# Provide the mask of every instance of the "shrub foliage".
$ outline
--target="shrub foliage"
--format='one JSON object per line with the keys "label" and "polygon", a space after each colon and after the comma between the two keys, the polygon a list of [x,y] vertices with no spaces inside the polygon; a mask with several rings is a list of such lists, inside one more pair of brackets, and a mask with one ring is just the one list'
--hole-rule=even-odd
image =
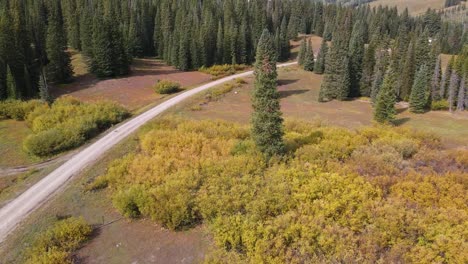
{"label": "shrub foliage", "polygon": [[27,254],[26,264],[58,264],[73,263],[71,257],[72,252],[81,246],[88,238],[92,232],[92,228],[87,224],[83,218],[78,218],[72,217],[57,222],[48,230],[37,237],[33,243]]}
{"label": "shrub foliage", "polygon": [[395,263],[399,262],[422,263],[464,263],[468,261],[467,246],[468,199],[467,193],[468,153],[465,149],[455,152],[441,151],[439,139],[429,134],[391,127],[368,127],[356,131],[293,121],[285,122],[285,142],[288,152],[284,159],[266,162],[264,156],[256,149],[247,127],[219,121],[188,121],[173,119],[162,119],[152,125],[140,138],[139,150],[113,163],[105,174],[96,179],[94,186],[110,188],[114,206],[124,215],[130,217],[148,217],[173,230],[185,229],[203,221],[209,228],[218,249],[205,260],[210,263],[305,263],[341,262],[348,263]]}
{"label": "shrub foliage", "polygon": [[129,116],[129,111],[114,103],[105,101],[101,101],[93,103],[84,103],[70,97],[58,98],[51,106],[38,100],[26,101],[7,101],[0,104],[0,117],[17,119],[18,120],[25,120],[34,132],[26,138],[23,143],[24,149],[29,153],[39,156],[49,156],[82,145],[86,140],[91,138],[112,125],[120,122]]}
{"label": "shrub foliage", "polygon": [[181,88],[179,83],[169,80],[158,80],[154,88],[157,93],[162,94],[170,94],[178,92],[180,89]]}

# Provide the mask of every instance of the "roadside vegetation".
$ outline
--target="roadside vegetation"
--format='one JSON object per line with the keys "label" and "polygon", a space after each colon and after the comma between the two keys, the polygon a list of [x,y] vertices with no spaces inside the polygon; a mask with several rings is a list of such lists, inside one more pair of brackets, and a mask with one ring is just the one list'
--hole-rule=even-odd
{"label": "roadside vegetation", "polygon": [[37,236],[26,254],[26,259],[24,263],[29,264],[63,264],[74,263],[71,257],[73,251],[77,249],[88,239],[91,234],[92,230],[91,226],[88,225],[83,218],[70,217],[65,219],[59,220],[48,230],[42,233]]}
{"label": "roadside vegetation", "polygon": [[114,206],[124,215],[131,218],[148,217],[174,231],[189,228],[202,222],[207,224],[219,250],[207,259],[215,263],[227,259],[240,263],[248,261],[280,263],[302,261],[352,261],[358,259],[365,263],[402,261],[419,263],[440,262],[467,262],[466,247],[467,196],[468,154],[466,150],[448,151],[441,149],[439,138],[433,135],[406,129],[386,127],[365,127],[354,131],[342,128],[317,126],[309,123],[294,121],[286,122],[284,140],[287,152],[283,158],[266,161],[255,145],[248,127],[220,121],[188,121],[171,118],[158,121],[141,136],[139,149],[113,162],[106,174],[99,177],[90,185],[90,189],[109,188]]}
{"label": "roadside vegetation", "polygon": [[43,157],[54,155],[69,149],[80,146],[86,141],[109,127],[122,121],[129,116],[129,112],[115,103],[104,101],[92,103],[83,103],[71,97],[63,97],[58,99],[50,105],[39,100],[25,101],[10,101],[0,102],[0,117],[18,120],[24,120],[31,129],[32,133],[24,139],[23,144],[24,150],[32,155]]}
{"label": "roadside vegetation", "polygon": [[232,65],[228,64],[224,64],[222,65],[214,65],[210,67],[205,67],[203,66],[199,68],[199,71],[205,73],[209,74],[213,76],[212,78],[214,79],[218,79],[231,75],[235,74],[239,72],[245,71],[248,67],[247,65],[239,64],[234,64]]}
{"label": "roadside vegetation", "polygon": [[179,83],[169,80],[158,80],[154,88],[155,91],[160,94],[170,94],[178,92],[181,88]]}

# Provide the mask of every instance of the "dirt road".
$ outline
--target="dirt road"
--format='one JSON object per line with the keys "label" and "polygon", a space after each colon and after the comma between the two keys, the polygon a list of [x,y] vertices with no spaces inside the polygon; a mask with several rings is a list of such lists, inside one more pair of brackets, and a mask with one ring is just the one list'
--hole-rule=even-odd
{"label": "dirt road", "polygon": [[[149,121],[169,108],[198,93],[226,82],[234,79],[250,75],[254,72],[249,71],[220,79],[190,90],[174,97],[164,102],[118,126],[96,142],[79,152],[58,168],[2,208],[0,210],[0,242],[5,240],[8,235],[33,211],[39,207],[60,190],[70,179],[88,166],[96,161],[107,151]],[[279,68],[296,64],[295,62],[278,65]]]}

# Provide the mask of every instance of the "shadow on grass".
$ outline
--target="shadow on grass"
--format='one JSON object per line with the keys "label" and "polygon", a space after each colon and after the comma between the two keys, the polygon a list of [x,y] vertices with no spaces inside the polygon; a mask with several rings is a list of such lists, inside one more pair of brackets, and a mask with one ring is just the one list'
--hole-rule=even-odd
{"label": "shadow on grass", "polygon": [[279,91],[280,95],[280,98],[284,98],[294,95],[302,94],[310,91],[308,90],[302,89],[300,90],[293,90]]}
{"label": "shadow on grass", "polygon": [[392,123],[396,126],[400,126],[406,123],[411,120],[410,118],[407,117],[403,118],[395,119]]}
{"label": "shadow on grass", "polygon": [[284,79],[282,80],[278,80],[277,82],[278,86],[288,85],[291,84],[295,83],[299,81],[298,79]]}

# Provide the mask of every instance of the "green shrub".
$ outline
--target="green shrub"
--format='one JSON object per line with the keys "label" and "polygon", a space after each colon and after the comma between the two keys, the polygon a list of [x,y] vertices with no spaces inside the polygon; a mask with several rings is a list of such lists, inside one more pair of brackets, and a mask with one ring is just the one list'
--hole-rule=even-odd
{"label": "green shrub", "polygon": [[22,101],[18,100],[8,100],[0,103],[0,118],[13,119],[21,121],[26,119],[28,115],[32,112],[37,108],[46,106],[47,104],[39,100]]}
{"label": "green shrub", "polygon": [[439,101],[433,101],[431,105],[431,110],[436,111],[450,110],[449,109],[449,102],[446,100],[441,100]]}
{"label": "green shrub", "polygon": [[154,87],[155,91],[160,94],[170,94],[178,92],[180,89],[181,88],[179,83],[169,80],[158,80],[158,81]]}
{"label": "green shrub", "polygon": [[121,190],[113,196],[113,204],[119,211],[124,216],[132,218],[138,218],[141,214],[140,210],[138,206],[138,198],[145,191],[140,187],[136,186],[126,190]]}
{"label": "green shrub", "polygon": [[38,132],[40,133],[30,135],[24,140],[23,145],[25,151],[33,155],[44,156],[56,154],[66,149],[77,145],[83,142],[85,138],[68,138],[61,130],[55,129],[49,129],[49,130]]}
{"label": "green shrub", "polygon": [[32,244],[32,246],[27,254],[27,258],[26,263],[37,264],[53,264],[72,263],[71,256],[72,252],[81,246],[88,238],[92,232],[92,228],[87,224],[83,218],[76,218],[72,217],[56,222],[53,227],[38,236]]}
{"label": "green shrub", "polygon": [[50,156],[81,145],[87,140],[95,136],[112,125],[120,122],[129,116],[129,112],[125,109],[115,103],[104,101],[93,103],[83,103],[71,97],[64,97],[56,100],[50,107],[46,105],[28,108],[35,109],[28,114],[27,121],[34,133],[26,138],[23,143],[24,150],[33,155],[40,156]]}

